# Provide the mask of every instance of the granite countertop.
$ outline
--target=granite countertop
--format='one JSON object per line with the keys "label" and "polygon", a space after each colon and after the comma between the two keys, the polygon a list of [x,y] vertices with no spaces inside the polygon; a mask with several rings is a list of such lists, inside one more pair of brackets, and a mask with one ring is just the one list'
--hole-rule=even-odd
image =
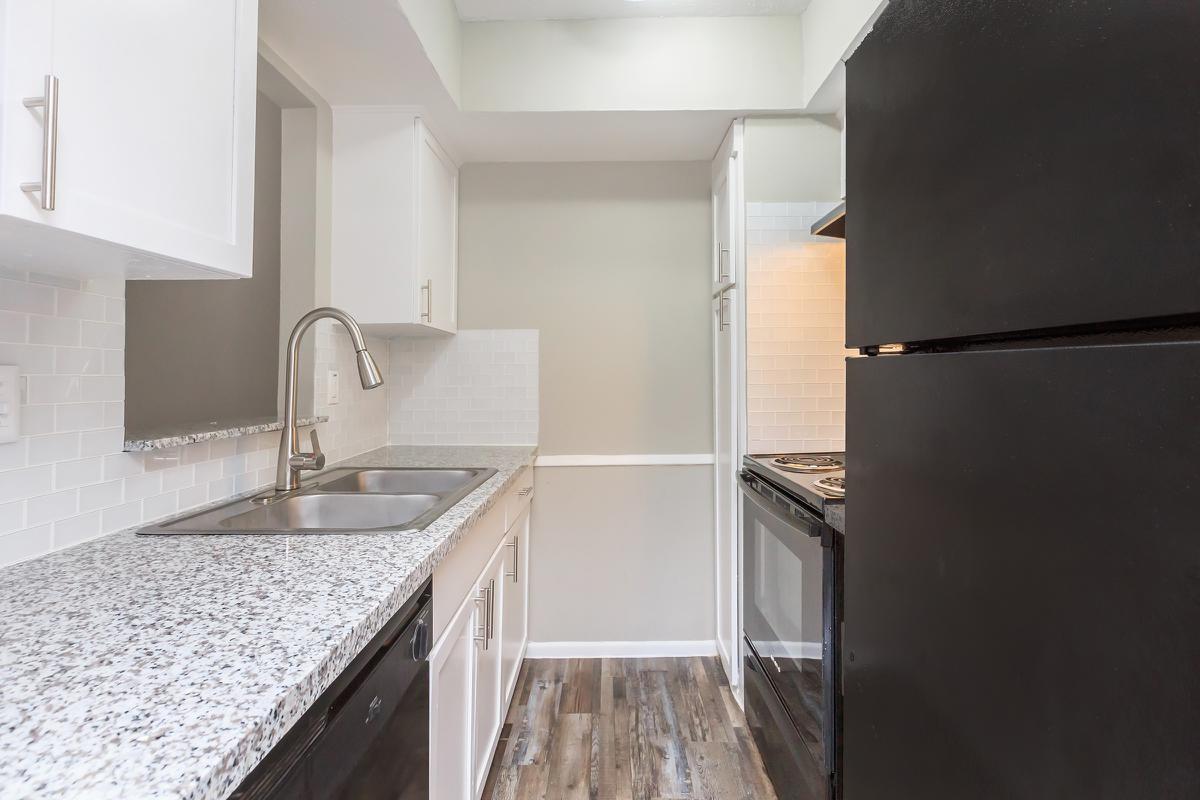
{"label": "granite countertop", "polygon": [[[124,452],[140,452],[171,448],[196,443],[283,430],[284,422],[273,416],[218,422],[199,422],[192,425],[177,425],[169,429],[145,431],[126,436],[123,448]],[[310,416],[297,419],[297,427],[305,427],[329,421],[327,416]]]}
{"label": "granite countertop", "polygon": [[518,471],[532,464],[536,447],[387,447],[348,460],[341,465],[495,467],[499,472],[420,533],[400,534],[138,536],[126,531],[0,570],[0,798],[161,798],[197,800],[226,797],[422,583],[473,523],[511,486]]}
{"label": "granite countertop", "polygon": [[844,534],[845,532],[845,502],[832,503],[827,504],[824,510],[824,516],[827,523],[836,530]]}

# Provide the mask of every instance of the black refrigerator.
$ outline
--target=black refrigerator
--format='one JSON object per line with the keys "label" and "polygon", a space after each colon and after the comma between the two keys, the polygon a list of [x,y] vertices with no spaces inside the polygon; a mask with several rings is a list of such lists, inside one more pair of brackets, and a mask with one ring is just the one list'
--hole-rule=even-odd
{"label": "black refrigerator", "polygon": [[844,800],[1118,800],[1200,798],[1200,0],[893,0],[847,64],[847,340],[861,355],[848,363],[844,642]]}

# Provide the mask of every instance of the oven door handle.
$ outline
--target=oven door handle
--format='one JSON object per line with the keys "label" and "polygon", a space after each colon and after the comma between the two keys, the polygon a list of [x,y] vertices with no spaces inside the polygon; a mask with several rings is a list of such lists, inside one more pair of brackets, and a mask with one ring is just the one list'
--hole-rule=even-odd
{"label": "oven door handle", "polygon": [[822,538],[825,525],[824,520],[799,506],[785,506],[762,495],[754,485],[739,473],[736,478],[745,497],[760,509],[788,527],[798,529],[811,538]]}

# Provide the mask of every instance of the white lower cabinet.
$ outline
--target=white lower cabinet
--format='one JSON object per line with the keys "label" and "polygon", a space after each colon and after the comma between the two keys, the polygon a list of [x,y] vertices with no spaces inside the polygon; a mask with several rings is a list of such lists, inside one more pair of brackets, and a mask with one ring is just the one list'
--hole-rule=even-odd
{"label": "white lower cabinet", "polygon": [[474,732],[474,691],[476,662],[475,628],[479,617],[474,602],[466,602],[454,617],[430,655],[430,797],[463,800],[471,796],[473,775],[471,757]]}
{"label": "white lower cabinet", "polygon": [[527,505],[508,531],[504,548],[504,597],[501,630],[502,641],[501,648],[502,696],[506,702],[510,701],[515,689],[528,638],[528,618],[529,602],[528,581],[530,510]]}
{"label": "white lower cabinet", "polygon": [[503,702],[501,678],[503,611],[505,596],[503,575],[505,548],[501,547],[492,557],[477,586],[483,607],[482,631],[484,637],[477,650],[474,733],[474,797],[479,797],[487,777],[492,755],[508,705]]}
{"label": "white lower cabinet", "polygon": [[[434,574],[434,604],[456,602],[458,606],[431,651],[430,800],[477,800],[481,797],[527,644],[529,596],[528,584],[529,490],[522,495],[515,494],[506,501],[515,514],[503,537],[490,541],[486,563],[481,553],[470,574],[479,574],[465,597],[439,597],[439,573]],[[457,547],[470,553],[473,535],[494,537],[497,529],[484,525],[469,531]],[[465,568],[461,560],[444,568],[460,572]],[[447,576],[441,585],[462,587]]]}

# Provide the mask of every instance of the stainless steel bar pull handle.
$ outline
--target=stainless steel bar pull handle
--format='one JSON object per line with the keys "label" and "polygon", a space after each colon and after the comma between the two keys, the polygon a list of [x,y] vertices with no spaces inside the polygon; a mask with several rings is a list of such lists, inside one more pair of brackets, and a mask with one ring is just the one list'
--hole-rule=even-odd
{"label": "stainless steel bar pull handle", "polygon": [[491,579],[487,591],[487,611],[486,636],[489,641],[494,638],[495,596],[495,580]]}
{"label": "stainless steel bar pull handle", "polygon": [[507,543],[507,547],[511,548],[513,557],[513,569],[506,573],[506,577],[510,577],[513,583],[519,583],[519,559],[520,555],[519,544],[519,537],[514,537],[512,541]]}
{"label": "stainless steel bar pull handle", "polygon": [[476,643],[482,645],[482,649],[486,651],[488,649],[490,637],[487,616],[490,612],[490,605],[488,589],[485,588],[478,591],[474,600],[477,610],[482,603],[484,617],[479,621],[478,626],[474,632],[473,637]]}
{"label": "stainless steel bar pull handle", "polygon": [[51,211],[55,210],[56,194],[59,80],[52,75],[45,75],[44,96],[23,98],[23,103],[26,108],[43,108],[43,145],[41,182],[22,182],[20,188],[27,193],[40,192],[40,209]]}
{"label": "stainless steel bar pull handle", "polygon": [[718,283],[724,283],[729,282],[730,278],[729,274],[726,270],[726,266],[730,250],[719,244],[718,265]]}
{"label": "stainless steel bar pull handle", "polygon": [[432,279],[427,279],[424,283],[421,288],[424,304],[424,309],[419,316],[421,320],[428,323],[432,323]]}
{"label": "stainless steel bar pull handle", "polygon": [[730,299],[727,293],[722,293],[718,299],[718,307],[717,311],[719,330],[723,331],[728,329],[730,326],[728,315]]}

